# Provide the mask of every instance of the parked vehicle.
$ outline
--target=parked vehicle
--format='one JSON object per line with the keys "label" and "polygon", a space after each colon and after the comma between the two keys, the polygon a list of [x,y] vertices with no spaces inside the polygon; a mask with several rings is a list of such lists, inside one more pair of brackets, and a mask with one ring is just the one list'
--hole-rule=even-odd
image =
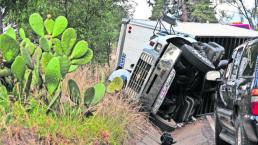
{"label": "parked vehicle", "polygon": [[215,125],[216,131],[216,145],[224,145],[229,143],[239,145],[253,145],[258,144],[258,39],[255,39],[244,44],[235,49],[225,72],[221,78],[218,71],[210,72],[206,75],[208,80],[215,80],[219,79],[221,83],[218,93],[216,93],[216,112],[215,110],[216,121]]}

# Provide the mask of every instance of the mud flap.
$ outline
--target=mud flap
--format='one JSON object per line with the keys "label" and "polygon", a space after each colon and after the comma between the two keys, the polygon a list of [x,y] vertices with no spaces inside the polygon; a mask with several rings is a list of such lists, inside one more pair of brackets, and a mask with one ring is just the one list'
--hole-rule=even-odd
{"label": "mud flap", "polygon": [[194,99],[191,97],[187,96],[184,98],[184,102],[183,104],[178,111],[176,116],[175,120],[180,123],[185,121],[189,121],[188,120],[190,117],[193,111],[195,103]]}

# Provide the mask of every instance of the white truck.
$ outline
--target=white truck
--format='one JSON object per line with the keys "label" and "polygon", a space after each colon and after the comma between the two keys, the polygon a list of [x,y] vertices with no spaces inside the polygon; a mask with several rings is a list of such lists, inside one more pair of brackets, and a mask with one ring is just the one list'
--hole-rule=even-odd
{"label": "white truck", "polygon": [[161,18],[168,24],[163,23],[160,18],[158,23],[152,21],[140,20],[128,20],[124,19],[121,30],[117,53],[117,61],[116,66],[122,70],[126,70],[130,71],[125,90],[127,96],[137,100],[141,103],[143,111],[150,112],[151,117],[162,130],[167,131],[171,131],[175,126],[170,121],[178,123],[190,122],[193,117],[203,114],[214,112],[214,103],[217,84],[212,82],[206,81],[206,73],[213,70],[224,69],[231,60],[230,56],[234,49],[243,43],[247,40],[252,39],[258,36],[258,32],[231,26],[218,24],[184,23],[178,23],[176,27],[171,27],[176,23],[173,17],[166,19],[166,16]]}
{"label": "white truck", "polygon": [[[115,68],[123,68],[127,70],[132,71],[136,63],[139,58],[142,51],[150,43],[150,38],[158,32],[165,32],[170,30],[170,25],[166,23],[162,23],[163,26],[155,21],[135,19],[128,19],[124,18],[122,21],[122,27],[121,25],[120,35],[117,47],[116,62]],[[243,42],[247,40],[258,36],[258,32],[228,25],[217,24],[199,23],[178,23],[174,28],[176,33],[184,36],[188,36],[199,41],[203,42],[207,42],[212,41],[218,43],[226,49],[226,54],[227,56],[231,53],[232,49],[243,43]]]}

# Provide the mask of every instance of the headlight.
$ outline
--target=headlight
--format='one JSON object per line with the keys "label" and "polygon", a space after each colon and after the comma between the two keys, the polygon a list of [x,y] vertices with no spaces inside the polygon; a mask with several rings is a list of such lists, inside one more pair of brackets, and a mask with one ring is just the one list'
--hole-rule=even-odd
{"label": "headlight", "polygon": [[162,47],[163,46],[159,43],[158,43],[155,48],[156,51],[159,52],[161,51]]}

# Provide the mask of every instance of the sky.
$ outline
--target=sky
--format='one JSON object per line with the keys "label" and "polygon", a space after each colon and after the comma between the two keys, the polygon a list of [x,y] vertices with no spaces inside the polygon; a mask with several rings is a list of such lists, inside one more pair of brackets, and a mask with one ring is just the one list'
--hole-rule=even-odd
{"label": "sky", "polygon": [[151,9],[152,11],[151,7],[148,6],[150,5],[148,5],[146,0],[135,0],[137,4],[133,18],[134,17],[136,19],[148,19],[151,15]]}
{"label": "sky", "polygon": [[[137,4],[135,8],[135,11],[133,17],[135,19],[147,19],[151,16],[151,12],[152,8],[150,7],[149,6],[146,0],[135,0],[135,1]],[[234,7],[230,6],[227,4],[223,5],[222,5],[217,8],[228,11],[231,16],[230,12],[231,13],[236,13],[237,11]],[[248,6],[246,7],[252,7],[253,5],[253,1],[248,0],[244,0],[245,4],[246,5]],[[234,15],[234,16],[231,21],[240,21],[240,19],[239,15]]]}

